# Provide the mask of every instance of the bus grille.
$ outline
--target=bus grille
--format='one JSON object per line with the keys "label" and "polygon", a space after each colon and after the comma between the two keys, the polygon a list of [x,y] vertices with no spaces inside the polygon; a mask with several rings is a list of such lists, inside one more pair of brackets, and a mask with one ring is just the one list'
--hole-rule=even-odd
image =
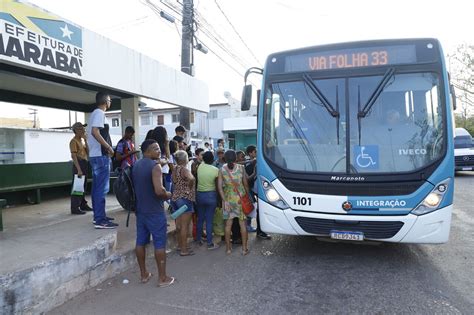
{"label": "bus grille", "polygon": [[284,178],[280,178],[281,182],[288,190],[298,192],[327,195],[358,196],[383,196],[406,195],[414,193],[425,181],[385,183],[365,183],[359,182],[357,183],[309,182],[298,180]]}
{"label": "bus grille", "polygon": [[318,235],[329,236],[331,230],[349,231],[356,232],[363,232],[365,238],[380,239],[387,239],[392,237],[397,234],[404,224],[403,222],[397,221],[349,221],[339,220],[321,219],[302,217],[295,217],[296,221],[305,232]]}

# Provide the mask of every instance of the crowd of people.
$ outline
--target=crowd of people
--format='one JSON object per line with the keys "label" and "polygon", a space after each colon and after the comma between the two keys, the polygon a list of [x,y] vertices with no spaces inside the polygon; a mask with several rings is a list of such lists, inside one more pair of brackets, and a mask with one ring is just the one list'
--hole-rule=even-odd
{"label": "crowd of people", "polygon": [[[215,250],[224,242],[226,254],[232,254],[233,245],[242,244],[241,255],[249,254],[248,233],[256,232],[259,238],[270,239],[269,235],[260,230],[260,226],[257,209],[247,216],[242,209],[242,196],[248,196],[256,203],[256,147],[252,145],[248,146],[245,151],[226,150],[224,139],[218,139],[218,148],[214,151],[209,143],[193,152],[185,142],[186,129],[181,126],[176,127],[174,136],[170,141],[165,127],[158,126],[147,133],[145,141],[141,145],[142,159],[137,158],[138,153],[132,140],[135,132],[132,127],[127,127],[123,137],[113,149],[109,133],[109,128],[105,113],[110,106],[111,100],[108,94],[100,92],[96,96],[97,107],[92,113],[87,124],[75,123],[72,128],[75,134],[70,143],[71,154],[73,161],[73,176],[86,177],[89,163],[92,169],[92,209],[87,203],[84,196],[71,196],[71,214],[83,214],[87,211],[94,211],[94,225],[96,229],[112,229],[118,226],[105,212],[105,197],[109,190],[110,165],[119,168],[132,167],[131,173],[136,196],[136,254],[141,273],[141,281],[146,282],[152,277],[145,264],[145,246],[152,238],[154,246],[160,286],[167,286],[173,284],[175,279],[166,275],[166,239],[167,225],[166,210],[176,215],[177,250],[180,256],[192,256],[194,252],[188,243],[188,236],[192,235],[196,246],[206,246],[208,250]],[[252,227],[252,218],[257,220],[257,229]],[[165,201],[169,206],[165,210]]]}

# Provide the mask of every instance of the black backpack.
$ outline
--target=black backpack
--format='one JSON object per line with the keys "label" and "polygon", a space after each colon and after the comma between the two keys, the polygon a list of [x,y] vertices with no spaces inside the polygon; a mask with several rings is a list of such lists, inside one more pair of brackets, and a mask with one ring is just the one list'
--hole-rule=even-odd
{"label": "black backpack", "polygon": [[136,211],[136,197],[133,185],[132,176],[132,167],[128,166],[118,172],[118,176],[113,185],[113,190],[116,197],[119,203],[124,209],[128,211],[126,226],[128,227],[130,214],[131,211]]}
{"label": "black backpack", "polygon": [[117,148],[121,141],[123,141],[123,139],[122,139],[120,140],[119,140],[114,150],[114,153],[111,159],[112,161],[112,170],[110,171],[114,172],[119,171],[119,170],[121,166],[121,161],[118,161],[117,156]]}

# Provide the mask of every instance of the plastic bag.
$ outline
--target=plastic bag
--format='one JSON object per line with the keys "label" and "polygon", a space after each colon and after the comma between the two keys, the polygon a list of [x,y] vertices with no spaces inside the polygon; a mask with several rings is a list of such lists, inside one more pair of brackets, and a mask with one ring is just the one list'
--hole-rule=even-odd
{"label": "plastic bag", "polygon": [[72,187],[71,195],[80,196],[84,195],[84,186],[85,176],[83,176],[79,177],[76,173],[74,176],[74,179]]}

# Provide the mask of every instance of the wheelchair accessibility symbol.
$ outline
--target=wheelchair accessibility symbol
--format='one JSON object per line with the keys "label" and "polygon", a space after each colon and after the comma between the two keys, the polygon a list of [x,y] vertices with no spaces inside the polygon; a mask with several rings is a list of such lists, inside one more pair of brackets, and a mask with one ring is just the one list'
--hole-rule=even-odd
{"label": "wheelchair accessibility symbol", "polygon": [[363,146],[354,146],[354,159],[356,163],[356,168],[369,170],[372,169],[378,169],[379,159],[378,145],[367,145]]}

